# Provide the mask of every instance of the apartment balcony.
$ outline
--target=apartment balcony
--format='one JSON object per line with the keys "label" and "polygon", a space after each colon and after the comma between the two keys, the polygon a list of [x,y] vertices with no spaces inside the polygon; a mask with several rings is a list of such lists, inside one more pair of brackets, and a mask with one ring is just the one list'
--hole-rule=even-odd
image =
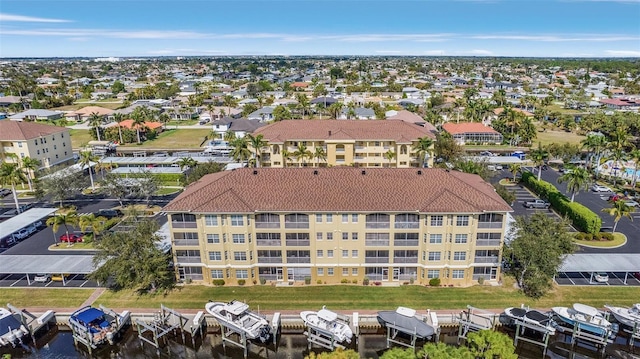
{"label": "apartment balcony", "polygon": [[310,244],[310,240],[286,240],[286,246],[309,246]]}
{"label": "apartment balcony", "polygon": [[501,245],[501,241],[499,240],[492,240],[494,239],[488,240],[482,239],[476,241],[476,246],[487,246],[496,247]]}
{"label": "apartment balcony", "polygon": [[197,222],[186,222],[172,221],[171,224],[173,229],[180,228],[197,228]]}
{"label": "apartment balcony", "polygon": [[282,244],[281,240],[257,240],[256,243],[257,246],[281,246]]}
{"label": "apartment balcony", "polygon": [[199,240],[197,239],[174,239],[173,244],[175,246],[199,246]]}
{"label": "apartment balcony", "polygon": [[309,223],[307,222],[285,222],[285,228],[288,229],[308,229],[309,227]]}
{"label": "apartment balcony", "polygon": [[282,263],[283,261],[283,257],[258,257],[258,263]]}
{"label": "apartment balcony", "polygon": [[419,240],[417,239],[413,240],[394,240],[394,246],[418,246],[419,244]]}
{"label": "apartment balcony", "polygon": [[389,257],[365,257],[365,263],[389,263]]}
{"label": "apartment balcony", "polygon": [[291,264],[292,263],[311,263],[311,258],[309,257],[287,257],[287,263]]}
{"label": "apartment balcony", "polygon": [[176,259],[178,263],[201,263],[201,257],[199,256],[177,256]]}
{"label": "apartment balcony", "polygon": [[419,228],[420,224],[419,220],[415,222],[397,222],[394,224],[394,228],[399,229],[415,229]]}
{"label": "apartment balcony", "polygon": [[390,222],[367,222],[365,228],[368,229],[389,229],[390,227]]}
{"label": "apartment balcony", "polygon": [[497,265],[499,264],[498,259],[498,257],[496,256],[480,257],[476,256],[474,259],[474,263],[493,264]]}
{"label": "apartment balcony", "polygon": [[477,228],[488,229],[498,229],[502,228],[502,222],[478,222]]}
{"label": "apartment balcony", "polygon": [[254,222],[255,228],[264,229],[276,229],[280,228],[280,223],[278,222]]}
{"label": "apartment balcony", "polygon": [[365,240],[365,245],[368,246],[389,246],[390,241],[388,239],[386,240]]}
{"label": "apartment balcony", "polygon": [[262,279],[269,281],[274,281],[278,280],[278,275],[276,274],[259,274],[259,278]]}
{"label": "apartment balcony", "polygon": [[415,257],[394,257],[393,259],[393,263],[418,263],[418,258],[417,256]]}

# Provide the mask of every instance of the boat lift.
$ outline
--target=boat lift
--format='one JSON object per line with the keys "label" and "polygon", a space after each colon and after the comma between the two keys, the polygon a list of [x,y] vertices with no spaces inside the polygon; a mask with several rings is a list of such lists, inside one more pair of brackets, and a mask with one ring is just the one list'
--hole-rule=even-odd
{"label": "boat lift", "polygon": [[492,312],[476,308],[468,305],[466,310],[461,312],[454,320],[459,323],[459,329],[457,343],[459,344],[461,339],[467,339],[468,332],[475,332],[483,330],[492,329],[496,326],[498,315]]}
{"label": "boat lift", "polygon": [[[417,329],[415,328],[411,329],[397,325],[393,323],[386,323],[387,332],[386,339],[387,348],[390,348],[392,343],[398,345],[416,350],[416,341],[420,338],[417,334]],[[427,310],[427,315],[422,317],[422,321],[430,325],[435,329],[435,333],[433,335],[435,343],[439,340],[440,330],[436,313],[429,310]],[[399,332],[409,336],[410,340],[408,342],[396,339]]]}
{"label": "boat lift", "polygon": [[[514,340],[514,345],[517,346],[519,341],[521,341],[535,345],[543,347],[543,356],[546,356],[546,352],[549,344],[549,338],[555,334],[555,330],[539,324],[525,321],[521,319],[516,319],[512,319],[516,326],[516,330]],[[526,328],[531,330],[542,334],[542,339],[538,340],[530,338],[524,335]],[[529,309],[527,306],[526,308],[528,311]],[[525,308],[524,306],[521,308]]]}
{"label": "boat lift", "polygon": [[[223,350],[226,350],[226,344],[228,343],[234,345],[243,349],[244,358],[248,358],[248,349],[251,341],[247,338],[245,333],[236,331],[234,328],[226,326],[222,321],[217,321],[221,329],[221,335]],[[270,323],[271,333],[273,341],[274,347],[277,348],[277,337],[281,330],[281,312],[275,312]],[[238,342],[231,337],[234,333],[238,335]]]}
{"label": "boat lift", "polygon": [[[167,334],[172,333],[176,335],[179,330],[184,344],[185,342],[185,332],[189,333],[191,337],[192,345],[195,346],[195,338],[200,335],[203,335],[203,327],[206,325],[203,311],[199,311],[192,320],[177,312],[161,304],[161,310],[154,314],[153,318],[150,322],[146,322],[140,319],[136,319],[136,324],[138,333],[138,337],[142,342],[142,344],[147,343],[155,347],[158,352],[160,349],[160,342]],[[147,332],[152,333],[152,340],[143,336]]]}
{"label": "boat lift", "polygon": [[[115,324],[116,328],[114,332],[114,337],[120,334],[125,327],[131,324],[131,313],[125,309],[121,315],[111,309],[107,308],[100,304],[99,308],[111,322],[112,319],[115,320]],[[94,341],[94,337],[90,331],[77,328],[73,325],[70,325],[73,335],[74,343],[77,347],[78,342],[86,346],[91,356],[93,349],[97,349],[98,345]],[[113,345],[112,339],[109,339],[109,344]]]}
{"label": "boat lift", "polygon": [[[333,351],[339,348],[344,349],[346,348],[336,340],[334,335],[330,331],[307,324],[307,331],[305,331],[303,335],[307,336],[308,346],[308,350],[311,350],[312,345],[314,344],[323,348]],[[346,323],[351,327],[352,331],[356,337],[356,346],[359,333],[358,324],[359,316],[357,312],[353,312],[353,325],[350,317],[345,315],[337,314],[337,318]]]}
{"label": "boat lift", "polygon": [[629,329],[623,327],[623,331],[629,335],[629,344],[630,348],[636,345],[636,341],[640,342],[640,322],[636,321],[633,328]]}
{"label": "boat lift", "polygon": [[7,308],[15,315],[19,316],[21,324],[29,331],[29,334],[32,339],[34,346],[36,345],[36,333],[40,331],[44,326],[48,332],[55,316],[55,311],[49,310],[42,314],[41,316],[37,317],[31,313],[25,310],[21,310],[11,304],[7,304]]}
{"label": "boat lift", "polygon": [[[611,327],[602,334],[596,334],[586,330],[576,321],[572,327],[562,326],[558,326],[557,330],[571,336],[571,345],[574,346],[579,341],[585,342],[590,345],[594,346],[601,349],[603,353],[609,343],[613,343],[614,340],[619,328],[618,324],[612,324]],[[608,312],[600,312],[605,316],[605,320],[609,320]]]}

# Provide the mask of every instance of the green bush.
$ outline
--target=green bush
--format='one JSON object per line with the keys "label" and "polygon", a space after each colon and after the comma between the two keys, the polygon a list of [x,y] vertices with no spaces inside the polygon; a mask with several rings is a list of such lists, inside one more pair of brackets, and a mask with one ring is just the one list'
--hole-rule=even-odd
{"label": "green bush", "polygon": [[264,278],[260,278],[260,283],[261,285],[265,285],[266,283],[266,279]]}
{"label": "green bush", "polygon": [[[162,182],[174,182],[181,181],[185,178],[184,174],[178,173],[153,173],[153,176]],[[144,177],[147,175],[144,173],[130,173],[126,175],[127,177],[132,178]]]}
{"label": "green bush", "polygon": [[352,280],[353,285],[354,284],[357,284],[359,282],[357,281],[359,280],[356,279]]}
{"label": "green bush", "polygon": [[485,278],[483,277],[479,277],[478,279],[478,283],[479,285],[483,285],[485,280]]}
{"label": "green bush", "polygon": [[437,278],[437,277],[429,280],[429,285],[434,287],[439,286],[440,286],[441,282],[440,278]]}
{"label": "green bush", "polygon": [[525,185],[540,197],[548,200],[556,211],[561,215],[568,217],[574,226],[588,233],[599,233],[602,224],[600,216],[581,204],[576,202],[572,202],[564,195],[552,184],[545,181],[538,181],[532,172],[526,172],[522,174],[522,180]]}
{"label": "green bush", "polygon": [[216,286],[223,286],[225,285],[225,281],[222,279],[214,279],[213,281],[212,279],[212,284]]}
{"label": "green bush", "polygon": [[613,233],[604,232],[600,232],[599,234],[601,239],[604,240],[610,241],[614,240],[614,236]]}
{"label": "green bush", "polygon": [[304,278],[304,282],[307,286],[308,285],[311,283],[311,277],[306,277]]}
{"label": "green bush", "polygon": [[317,280],[317,282],[316,283],[320,285],[321,283],[322,285],[322,280]]}
{"label": "green bush", "polygon": [[341,280],[341,283],[344,284],[348,284],[350,281],[347,279],[345,278]]}
{"label": "green bush", "polygon": [[369,279],[368,277],[364,277],[363,281],[363,285],[365,285],[365,286],[369,285]]}
{"label": "green bush", "polygon": [[244,286],[246,284],[246,280],[244,279],[239,279],[237,282],[239,286]]}

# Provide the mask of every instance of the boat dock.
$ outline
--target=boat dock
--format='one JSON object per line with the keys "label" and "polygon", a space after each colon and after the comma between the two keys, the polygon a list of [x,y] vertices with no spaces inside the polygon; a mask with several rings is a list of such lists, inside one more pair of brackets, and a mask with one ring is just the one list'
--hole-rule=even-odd
{"label": "boat dock", "polygon": [[19,320],[24,327],[29,331],[29,334],[35,346],[37,334],[45,327],[48,332],[51,327],[55,325],[55,314],[51,309],[45,312],[38,316],[31,313],[24,309],[19,309],[11,304],[7,304],[7,308],[17,317],[19,317]]}
{"label": "boat dock", "polygon": [[480,309],[468,305],[466,310],[460,312],[456,320],[459,324],[458,339],[458,345],[461,339],[467,339],[468,332],[476,332],[482,330],[494,329],[498,322],[499,315],[493,312]]}
{"label": "boat dock", "polygon": [[[135,319],[136,326],[139,340],[143,343],[147,343],[155,347],[158,355],[161,347],[161,342],[166,342],[166,335],[171,333],[175,336],[180,335],[182,339],[182,343],[186,344],[185,332],[190,335],[192,346],[195,346],[195,340],[198,336],[202,336],[206,323],[203,311],[200,311],[191,319],[170,308],[161,305],[160,311],[153,314],[151,318],[140,317]],[[150,334],[151,338],[147,338]]]}

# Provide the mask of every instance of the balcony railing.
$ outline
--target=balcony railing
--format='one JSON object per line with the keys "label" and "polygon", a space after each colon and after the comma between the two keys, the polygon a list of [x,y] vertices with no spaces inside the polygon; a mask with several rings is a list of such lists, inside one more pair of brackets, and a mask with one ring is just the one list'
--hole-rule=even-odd
{"label": "balcony railing", "polygon": [[197,228],[197,222],[186,222],[172,221],[172,227],[175,228]]}
{"label": "balcony railing", "polygon": [[281,246],[281,240],[260,240],[260,239],[256,241],[256,244],[259,246]]}
{"label": "balcony railing", "polygon": [[278,277],[277,274],[259,274],[259,278],[262,279],[266,280],[273,281],[277,280]]}
{"label": "balcony railing", "polygon": [[199,256],[177,256],[176,258],[178,263],[201,263],[201,257]]}
{"label": "balcony railing", "polygon": [[478,228],[483,228],[497,229],[502,228],[502,222],[478,222]]}
{"label": "balcony railing", "polygon": [[382,281],[383,279],[383,275],[381,274],[366,274],[366,277],[370,279],[372,281]]}
{"label": "balcony railing", "polygon": [[173,243],[174,246],[198,246],[199,244],[199,240],[197,239],[175,239]]}
{"label": "balcony railing", "polygon": [[258,257],[258,263],[282,263],[283,257]]}
{"label": "balcony railing", "polygon": [[365,257],[365,263],[389,263],[389,257]]}
{"label": "balcony railing", "polygon": [[369,229],[386,229],[390,228],[390,222],[367,222],[366,224],[366,228]]}
{"label": "balcony railing", "polygon": [[485,279],[486,280],[495,280],[495,278],[492,279],[490,274],[473,274],[472,278],[473,280],[477,280],[481,278],[481,277]]}
{"label": "balcony railing", "polygon": [[474,259],[474,263],[483,263],[498,264],[498,258],[497,256],[485,257],[477,257],[477,255]]}
{"label": "balcony railing", "polygon": [[394,246],[418,246],[419,244],[419,240],[417,239],[413,240],[394,240]]}
{"label": "balcony railing", "polygon": [[301,229],[305,229],[309,228],[309,223],[307,222],[285,222],[285,228],[290,229],[295,229],[299,228]]}
{"label": "balcony railing", "polygon": [[203,280],[204,278],[203,274],[185,274],[185,279],[198,280]]}
{"label": "balcony railing", "polygon": [[418,221],[414,221],[416,222],[395,222],[394,227],[397,229],[414,229],[419,228],[420,222]]}
{"label": "balcony railing", "polygon": [[309,257],[287,257],[287,263],[311,263],[311,258]]}
{"label": "balcony railing", "polygon": [[286,240],[286,246],[309,246],[310,244],[310,240]]}
{"label": "balcony railing", "polygon": [[280,228],[280,223],[278,222],[255,222],[255,228],[263,228],[267,229],[272,228]]}
{"label": "balcony railing", "polygon": [[416,263],[418,262],[418,258],[417,256],[415,257],[394,257],[394,263]]}
{"label": "balcony railing", "polygon": [[415,280],[417,279],[417,275],[415,273],[413,274],[400,274],[398,278],[400,279],[398,280],[403,280],[403,281],[407,280],[411,280],[413,278]]}
{"label": "balcony railing", "polygon": [[480,239],[476,241],[476,246],[499,246],[501,245],[501,241],[500,240],[490,239],[489,240],[485,239]]}
{"label": "balcony railing", "polygon": [[365,240],[365,245],[368,246],[388,246],[390,242],[388,239],[386,240]]}

